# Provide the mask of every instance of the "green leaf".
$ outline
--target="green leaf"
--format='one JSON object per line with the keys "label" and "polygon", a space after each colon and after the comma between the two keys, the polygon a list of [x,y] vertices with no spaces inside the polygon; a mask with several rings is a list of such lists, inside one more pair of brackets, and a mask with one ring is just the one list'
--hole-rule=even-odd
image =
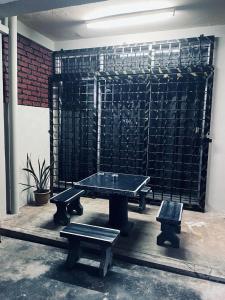
{"label": "green leaf", "polygon": [[[39,157],[38,160],[38,171],[36,174],[35,172],[30,158],[28,154],[27,155],[27,168],[23,168],[23,170],[29,173],[33,178],[35,182],[36,188],[39,190],[46,189],[48,181],[50,177],[50,171],[53,166],[54,162],[50,163],[52,164],[48,166],[46,166],[46,162],[45,158],[44,160],[41,164]],[[27,189],[35,186],[30,185],[26,184],[28,185],[23,184],[28,187],[25,189]]]}
{"label": "green leaf", "polygon": [[41,178],[42,178],[45,167],[45,158],[42,164],[41,171],[40,179]]}
{"label": "green leaf", "polygon": [[43,176],[42,185],[43,188],[46,187],[48,179],[49,179],[50,173],[50,169],[48,169],[47,172],[46,171],[44,178]]}
{"label": "green leaf", "polygon": [[35,187],[35,186],[28,184],[20,183],[18,184],[31,187]]}
{"label": "green leaf", "polygon": [[38,179],[32,165],[30,158],[28,158],[28,163],[31,171],[32,171],[34,175],[38,182]]}
{"label": "green leaf", "polygon": [[27,187],[22,190],[23,191],[27,190],[33,187],[35,188],[35,186],[29,184],[19,183],[22,185]]}
{"label": "green leaf", "polygon": [[40,161],[38,157],[38,166],[39,174],[39,178],[41,178],[41,170]]}
{"label": "green leaf", "polygon": [[50,166],[48,166],[48,168],[47,166],[45,170],[44,170],[41,182],[44,186],[46,179],[47,178],[48,178],[50,174],[49,175],[50,171]]}
{"label": "green leaf", "polygon": [[26,187],[28,188],[24,188],[22,191],[22,192],[27,190],[31,188],[32,187]]}
{"label": "green leaf", "polygon": [[33,178],[37,180],[36,174],[34,173],[35,172],[27,168],[23,168],[23,170],[29,173],[33,176]]}

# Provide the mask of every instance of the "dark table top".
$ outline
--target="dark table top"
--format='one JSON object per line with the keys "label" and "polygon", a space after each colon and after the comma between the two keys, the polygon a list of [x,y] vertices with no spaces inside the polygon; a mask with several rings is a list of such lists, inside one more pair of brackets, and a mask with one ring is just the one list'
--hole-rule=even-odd
{"label": "dark table top", "polygon": [[102,172],[98,172],[74,184],[76,187],[82,189],[101,193],[106,194],[115,194],[127,196],[132,197],[136,197],[140,189],[147,184],[151,177],[141,175],[125,174],[120,173]]}

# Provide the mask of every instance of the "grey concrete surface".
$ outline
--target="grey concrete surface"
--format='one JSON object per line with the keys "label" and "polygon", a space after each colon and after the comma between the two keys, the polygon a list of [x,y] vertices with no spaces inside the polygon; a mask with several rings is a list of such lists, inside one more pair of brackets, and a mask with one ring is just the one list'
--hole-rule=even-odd
{"label": "grey concrete surface", "polygon": [[[156,221],[156,217],[159,207],[151,205],[147,205],[146,211],[142,214],[138,213],[137,209],[138,205],[129,203],[129,218],[134,224],[132,231],[128,237],[121,237],[116,245],[115,252],[122,258],[132,258],[132,262],[138,260],[149,266],[161,266],[163,270],[171,270],[172,267],[176,273],[180,273],[185,275],[191,272],[193,276],[204,278],[210,278],[217,281],[225,282],[225,215],[216,213],[203,213],[184,210],[183,214],[181,235],[179,235],[181,240],[179,249],[161,247],[156,244],[156,238],[160,231],[160,224]],[[56,246],[65,246],[66,240],[59,237],[59,232],[64,226],[55,226],[53,222],[53,216],[56,210],[55,205],[50,203],[40,207],[30,205],[23,207],[18,215],[7,216],[7,218],[0,223],[0,232],[4,235]],[[81,198],[81,202],[84,208],[84,214],[81,216],[75,215],[71,218],[71,222],[85,223],[100,226],[106,226],[108,219],[108,201],[101,199]]]}
{"label": "grey concrete surface", "polygon": [[225,300],[225,285],[175,274],[135,265],[115,261],[114,266],[105,279],[98,278],[95,267],[97,265],[87,255],[75,269],[68,271],[65,267],[66,250],[56,248],[24,241],[3,237],[0,246],[0,299],[8,300],[21,299],[30,299],[34,300],[39,299],[89,299],[87,300],[98,299],[106,300],[115,299],[139,299],[162,300],[166,299],[170,300]]}

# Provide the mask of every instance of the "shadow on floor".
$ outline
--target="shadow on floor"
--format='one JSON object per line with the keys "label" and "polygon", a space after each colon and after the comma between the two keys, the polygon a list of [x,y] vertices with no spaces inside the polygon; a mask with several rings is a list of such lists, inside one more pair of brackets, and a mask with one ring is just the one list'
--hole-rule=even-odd
{"label": "shadow on floor", "polygon": [[154,270],[143,271],[143,268],[133,271],[116,264],[108,273],[104,279],[98,276],[97,262],[94,262],[95,267],[92,260],[86,259],[86,262],[78,263],[73,270],[67,270],[64,263],[60,261],[58,264],[54,264],[45,275],[45,277],[76,286],[107,294],[110,294],[111,299],[171,299],[168,294],[173,294],[178,296],[172,299],[180,299],[178,294],[182,294],[182,300],[186,300],[190,299],[195,300],[201,300],[200,295],[190,287],[186,287],[186,283],[182,282],[178,284],[175,278],[172,280],[167,280],[164,276],[160,276],[162,271]]}
{"label": "shadow on floor", "polygon": [[[184,260],[186,259],[185,243],[185,239],[182,239],[181,247],[179,249],[175,249],[170,247],[161,247],[156,244],[156,240],[157,236],[160,232],[160,228],[158,224],[154,222],[139,220],[130,217],[130,220],[134,225],[128,237],[120,237],[117,246],[122,249],[130,252],[137,251],[144,254],[148,254],[150,249],[154,250],[149,254],[155,254],[157,247],[160,247],[160,254],[177,259]],[[108,215],[103,213],[97,213],[90,215],[82,215],[84,216],[75,215],[71,217],[71,222],[84,223],[97,226],[106,227],[108,226]],[[52,218],[51,220],[42,222],[38,227],[49,230],[59,236],[59,231],[65,226],[59,226],[55,225]],[[181,238],[184,233],[183,233],[180,234]]]}

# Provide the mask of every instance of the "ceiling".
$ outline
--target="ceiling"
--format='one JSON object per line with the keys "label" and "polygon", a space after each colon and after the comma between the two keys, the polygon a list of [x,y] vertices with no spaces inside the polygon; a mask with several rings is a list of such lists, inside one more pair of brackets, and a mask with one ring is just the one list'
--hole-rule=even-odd
{"label": "ceiling", "polygon": [[[148,32],[168,30],[185,28],[203,26],[220,25],[225,24],[225,0],[150,0],[108,0],[108,1],[69,7],[50,10],[42,12],[32,13],[20,16],[19,19],[25,24],[51,39],[55,41],[71,40],[76,39],[125,34],[143,32]],[[155,9],[169,8],[170,7],[176,7],[175,16],[167,19],[163,18],[154,22],[146,24],[131,26],[121,26],[111,29],[105,28],[95,29],[87,28],[85,21],[102,17],[106,17],[111,15],[131,13],[141,11]]]}
{"label": "ceiling", "polygon": [[17,16],[23,14],[36,12],[53,9],[73,6],[90,3],[101,1],[106,1],[104,0],[56,0],[4,0],[0,0],[0,18],[2,18],[12,16]]}

